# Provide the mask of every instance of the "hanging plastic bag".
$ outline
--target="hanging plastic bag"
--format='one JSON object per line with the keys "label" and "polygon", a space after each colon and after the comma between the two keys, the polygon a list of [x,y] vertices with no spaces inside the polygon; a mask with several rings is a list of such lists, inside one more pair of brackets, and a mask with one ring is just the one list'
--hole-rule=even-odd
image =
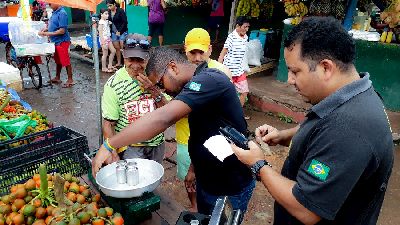
{"label": "hanging plastic bag", "polygon": [[6,120],[4,119],[0,120],[0,129],[8,139],[11,139],[10,135],[11,136],[15,136],[12,138],[18,138],[23,136],[25,131],[29,126],[33,128],[37,126],[37,122],[26,115],[23,115],[19,117],[20,118],[10,120]]}
{"label": "hanging plastic bag", "polygon": [[248,62],[248,52],[247,54],[248,50],[248,46],[246,44],[246,49],[242,62],[242,66],[245,72],[249,73],[250,71],[249,65]]}
{"label": "hanging plastic bag", "polygon": [[248,49],[247,52],[248,60],[248,64],[250,65],[257,66],[261,66],[261,59],[263,55],[263,50],[261,42],[257,39],[252,39],[254,40],[250,40],[247,45]]}

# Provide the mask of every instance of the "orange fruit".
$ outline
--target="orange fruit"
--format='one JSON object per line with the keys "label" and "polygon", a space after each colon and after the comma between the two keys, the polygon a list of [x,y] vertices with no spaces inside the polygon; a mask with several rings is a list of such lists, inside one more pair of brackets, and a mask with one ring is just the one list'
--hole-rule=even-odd
{"label": "orange fruit", "polygon": [[76,197],[76,202],[81,203],[79,204],[83,204],[86,200],[86,198],[82,195],[81,194],[77,194]]}
{"label": "orange fruit", "polygon": [[92,225],[104,225],[104,220],[100,219],[95,219],[92,221]]}
{"label": "orange fruit", "polygon": [[35,219],[34,217],[30,216],[31,217],[27,217],[25,220],[26,225],[32,225],[34,223]]}
{"label": "orange fruit", "polygon": [[67,199],[68,199],[73,202],[75,203],[77,201],[77,197],[75,193],[73,192],[68,192],[67,195]]}
{"label": "orange fruit", "polygon": [[84,197],[89,198],[91,194],[90,191],[91,190],[86,189],[80,193],[84,196]]}
{"label": "orange fruit", "polygon": [[54,209],[54,207],[50,205],[50,207],[49,205],[46,209],[47,215],[50,215],[48,216],[52,215],[52,213]]}
{"label": "orange fruit", "polygon": [[10,190],[12,192],[10,193],[15,193],[17,190],[17,186],[15,185],[13,186],[12,186]]}
{"label": "orange fruit", "polygon": [[54,225],[67,225],[65,221],[59,221]]}
{"label": "orange fruit", "polygon": [[85,190],[86,190],[85,186],[81,185],[80,187],[79,185],[79,193],[81,193]]}
{"label": "orange fruit", "polygon": [[18,214],[16,215],[12,218],[13,224],[18,225],[22,225],[24,222],[24,216],[22,214]]}
{"label": "orange fruit", "polygon": [[65,187],[68,189],[70,186],[70,182],[66,181],[64,184],[64,188]]}
{"label": "orange fruit", "polygon": [[6,195],[1,197],[1,201],[5,204],[9,204],[11,201],[11,199],[9,195]]}
{"label": "orange fruit", "polygon": [[33,180],[36,181],[40,180],[40,175],[39,174],[35,174],[33,177]]}
{"label": "orange fruit", "polygon": [[112,220],[113,225],[123,225],[124,223],[124,218],[123,220],[122,216],[116,216],[118,217],[113,217]]}
{"label": "orange fruit", "polygon": [[42,205],[42,201],[40,199],[36,199],[33,201],[33,205],[36,207],[41,207]]}
{"label": "orange fruit", "polygon": [[72,182],[70,185],[68,190],[71,192],[78,193],[79,193],[79,186],[76,182]]}
{"label": "orange fruit", "polygon": [[35,221],[32,225],[46,225],[45,221],[43,219],[39,219]]}
{"label": "orange fruit", "polygon": [[45,223],[48,225],[49,225],[53,218],[53,216],[47,216],[46,220],[45,218]]}
{"label": "orange fruit", "polygon": [[13,222],[14,215],[15,216],[19,213],[13,212],[9,214],[6,219],[6,223],[8,224],[12,224]]}
{"label": "orange fruit", "polygon": [[28,194],[24,186],[22,187],[18,187],[15,193],[16,198],[19,199],[24,199]]}
{"label": "orange fruit", "polygon": [[106,212],[105,208],[101,208],[97,211],[97,215],[100,217],[106,217],[107,216],[107,212]]}
{"label": "orange fruit", "polygon": [[25,200],[21,199],[16,199],[13,204],[14,206],[15,204],[15,206],[18,210],[22,208],[25,204]]}
{"label": "orange fruit", "polygon": [[77,214],[77,218],[80,220],[81,224],[85,224],[89,222],[90,221],[90,217],[89,213],[85,212],[80,212]]}
{"label": "orange fruit", "polygon": [[93,203],[88,204],[86,208],[88,211],[90,210],[94,212],[96,214],[97,214],[98,208],[97,203],[95,202],[91,202]]}
{"label": "orange fruit", "polygon": [[105,208],[107,215],[108,216],[112,216],[113,214],[113,209],[109,207],[105,207]]}
{"label": "orange fruit", "polygon": [[26,205],[25,206],[23,212],[24,215],[27,216],[31,216],[35,215],[36,209],[37,208],[33,205],[30,204]]}
{"label": "orange fruit", "polygon": [[40,188],[41,182],[42,181],[38,180],[36,182],[35,180],[36,186],[36,188]]}
{"label": "orange fruit", "polygon": [[25,189],[27,190],[31,190],[35,189],[36,185],[35,181],[33,179],[29,179],[25,184]]}
{"label": "orange fruit", "polygon": [[40,207],[36,209],[35,217],[38,219],[41,219],[45,217],[46,215],[46,209],[42,207]]}
{"label": "orange fruit", "polygon": [[33,198],[33,197],[29,195],[24,198],[25,203],[29,203]]}
{"label": "orange fruit", "polygon": [[93,196],[92,201],[95,202],[99,202],[101,197],[100,198],[100,194],[95,194],[97,195]]}
{"label": "orange fruit", "polygon": [[0,208],[0,214],[7,215],[11,213],[12,211],[12,209],[10,205],[1,205]]}

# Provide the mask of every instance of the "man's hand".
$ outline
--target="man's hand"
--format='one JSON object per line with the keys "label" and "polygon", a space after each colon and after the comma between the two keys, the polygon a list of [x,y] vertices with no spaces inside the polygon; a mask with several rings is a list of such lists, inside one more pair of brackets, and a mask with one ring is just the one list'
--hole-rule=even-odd
{"label": "man's hand", "polygon": [[232,149],[234,153],[238,158],[241,162],[249,166],[250,166],[254,165],[257,161],[265,159],[264,154],[260,148],[255,142],[251,141],[250,140],[249,145],[250,150],[245,150],[240,148],[235,145],[231,144]]}
{"label": "man's hand", "polygon": [[39,34],[37,35],[44,36],[48,36],[48,32],[42,31],[41,31],[37,33]]}
{"label": "man's hand", "polygon": [[139,82],[141,87],[145,89],[146,90],[150,88],[154,87],[154,84],[150,81],[148,77],[141,73],[139,73],[139,74],[136,78]]}
{"label": "man's hand", "polygon": [[196,192],[196,182],[194,170],[193,169],[191,165],[190,167],[184,181],[187,192],[191,193]]}
{"label": "man's hand", "polygon": [[120,36],[120,32],[118,30],[116,33],[117,36]]}
{"label": "man's hand", "polygon": [[280,131],[274,127],[266,124],[257,128],[256,127],[255,133],[256,137],[260,137],[264,142],[271,146],[274,146],[280,143],[282,139]]}
{"label": "man's hand", "polygon": [[111,157],[107,158],[107,161],[106,159],[105,164],[107,164],[107,165],[112,163],[115,162],[119,161],[120,159],[120,158],[117,152],[115,151],[113,151]]}
{"label": "man's hand", "polygon": [[103,164],[108,158],[112,158],[112,154],[102,145],[99,150],[96,154],[92,161],[92,174],[94,178],[95,178],[98,171],[99,171]]}

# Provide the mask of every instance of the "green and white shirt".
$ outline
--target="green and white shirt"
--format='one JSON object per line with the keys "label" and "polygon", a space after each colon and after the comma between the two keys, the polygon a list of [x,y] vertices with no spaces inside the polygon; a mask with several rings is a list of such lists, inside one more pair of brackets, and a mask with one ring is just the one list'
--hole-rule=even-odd
{"label": "green and white shirt", "polygon": [[[154,111],[156,107],[154,99],[140,87],[138,81],[129,76],[129,75],[125,68],[125,66],[117,71],[114,75],[110,77],[104,86],[104,92],[102,98],[102,117],[107,120],[116,121],[115,131],[119,132],[133,122],[145,114]],[[150,140],[140,143],[135,144],[134,146],[158,146],[164,141],[164,137],[162,133]]]}

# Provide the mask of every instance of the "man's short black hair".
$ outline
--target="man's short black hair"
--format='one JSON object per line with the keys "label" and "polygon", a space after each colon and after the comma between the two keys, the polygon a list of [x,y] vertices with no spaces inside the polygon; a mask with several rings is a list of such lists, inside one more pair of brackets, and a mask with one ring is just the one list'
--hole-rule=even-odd
{"label": "man's short black hair", "polygon": [[354,64],[355,56],[355,43],[353,39],[342,26],[339,21],[332,17],[310,17],[305,19],[291,30],[284,41],[284,48],[290,48],[296,44],[300,44],[301,50],[301,57],[308,62],[311,71],[314,71],[317,64],[324,59],[329,59],[333,61],[337,64],[341,71],[347,71],[350,66]]}
{"label": "man's short black hair", "polygon": [[236,25],[242,26],[244,23],[248,23],[250,22],[248,18],[245,16],[241,16],[237,17],[236,21]]}
{"label": "man's short black hair", "polygon": [[161,76],[168,64],[172,61],[179,64],[190,64],[190,63],[184,55],[173,49],[166,47],[156,47],[150,51],[150,57],[147,64],[146,69],[146,74],[149,75],[155,72],[158,76]]}
{"label": "man's short black hair", "polygon": [[117,5],[117,2],[114,0],[107,0],[106,3],[107,4]]}

